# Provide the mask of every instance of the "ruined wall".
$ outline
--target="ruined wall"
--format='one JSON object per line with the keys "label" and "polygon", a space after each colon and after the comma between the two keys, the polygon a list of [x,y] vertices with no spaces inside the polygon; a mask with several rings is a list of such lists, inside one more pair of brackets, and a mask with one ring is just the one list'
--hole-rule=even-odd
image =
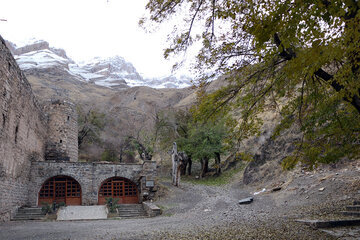
{"label": "ruined wall", "polygon": [[44,107],[44,111],[48,116],[48,136],[46,146],[46,153],[45,160],[65,161],[78,162],[78,134],[77,113],[75,105],[67,101],[61,100],[55,100],[50,102]]}
{"label": "ruined wall", "polygon": [[27,203],[28,197],[29,174],[30,172],[31,160],[43,161],[44,153],[44,146],[46,131],[46,122],[45,118],[37,104],[30,85],[18,66],[10,52],[5,45],[5,42],[0,35],[0,221],[8,221],[17,208]]}
{"label": "ruined wall", "polygon": [[145,190],[145,185],[141,184],[142,180],[145,176],[149,179],[154,179],[156,172],[156,163],[154,162],[148,161],[143,164],[102,164],[96,163],[74,162],[75,163],[68,162],[46,161],[41,162],[33,162],[31,168],[31,178],[30,176],[31,185],[29,191],[29,205],[34,206],[38,205],[38,194],[44,182],[48,179],[55,176],[62,175],[69,176],[78,181],[81,187],[82,195],[82,205],[96,205],[98,202],[98,192],[103,181],[109,178],[117,176],[118,177],[123,177],[129,179],[138,185],[138,189],[140,193],[140,199],[142,199],[142,194]]}

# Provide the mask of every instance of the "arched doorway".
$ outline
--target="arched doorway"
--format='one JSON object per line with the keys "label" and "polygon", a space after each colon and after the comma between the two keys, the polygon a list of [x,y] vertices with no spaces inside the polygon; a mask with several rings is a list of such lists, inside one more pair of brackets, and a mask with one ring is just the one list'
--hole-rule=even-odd
{"label": "arched doorway", "polygon": [[139,202],[138,193],[137,187],[136,184],[128,179],[120,177],[113,177],[106,180],[102,183],[99,191],[98,200],[98,204],[102,205],[107,203],[106,202],[106,198],[110,197],[115,198],[119,200],[118,203],[121,204],[128,204],[137,203]]}
{"label": "arched doorway", "polygon": [[42,186],[39,193],[38,201],[38,205],[44,205],[44,203],[52,204],[53,202],[60,203],[64,203],[67,205],[81,205],[81,187],[79,183],[74,179],[68,176],[56,176],[47,180]]}

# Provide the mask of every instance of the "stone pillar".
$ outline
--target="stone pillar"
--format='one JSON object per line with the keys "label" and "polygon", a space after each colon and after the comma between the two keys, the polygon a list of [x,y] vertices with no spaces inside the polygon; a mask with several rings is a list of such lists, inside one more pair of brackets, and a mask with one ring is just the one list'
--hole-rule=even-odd
{"label": "stone pillar", "polygon": [[[156,171],[157,166],[156,161],[144,161],[143,165],[142,178],[140,179],[141,189],[141,193],[140,198],[143,200],[149,200],[153,199],[156,191],[156,183],[157,169]],[[153,183],[153,185],[149,185],[149,183]],[[148,182],[148,187],[147,185]]]}

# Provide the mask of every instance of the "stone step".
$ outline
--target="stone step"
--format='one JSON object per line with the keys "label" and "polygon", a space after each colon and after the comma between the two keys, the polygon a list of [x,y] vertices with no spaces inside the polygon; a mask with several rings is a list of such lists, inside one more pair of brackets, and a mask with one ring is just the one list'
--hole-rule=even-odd
{"label": "stone step", "polygon": [[360,219],[352,219],[334,220],[306,220],[300,219],[302,220],[296,220],[297,222],[301,222],[314,228],[330,228],[337,227],[356,226],[360,226]]}
{"label": "stone step", "polygon": [[149,216],[145,215],[132,215],[128,216],[122,215],[117,217],[122,218],[131,219],[138,218],[145,218]]}
{"label": "stone step", "polygon": [[145,209],[141,208],[128,208],[126,209],[122,208],[118,208],[119,211],[142,211]]}
{"label": "stone step", "polygon": [[138,218],[147,217],[147,215],[118,215],[118,217],[125,218]]}
{"label": "stone step", "polygon": [[119,212],[142,212],[145,210],[143,209],[118,209]]}
{"label": "stone step", "polygon": [[358,211],[342,211],[341,214],[348,216],[353,216],[360,217],[360,212]]}
{"label": "stone step", "polygon": [[122,217],[143,217],[148,215],[144,213],[145,214],[120,214],[117,216]]}
{"label": "stone step", "polygon": [[45,215],[16,215],[12,220],[16,221],[19,220],[40,220],[44,219]]}
{"label": "stone step", "polygon": [[125,211],[133,211],[131,210],[138,211],[143,211],[144,210],[143,207],[129,208],[124,208],[121,207],[117,208],[118,210]]}
{"label": "stone step", "polygon": [[144,216],[148,214],[145,213],[118,213],[118,216]]}
{"label": "stone step", "polygon": [[117,215],[118,217],[122,219],[125,218],[141,218],[148,217],[146,212],[144,209],[142,204],[120,204],[117,209],[118,214]]}
{"label": "stone step", "polygon": [[17,212],[16,215],[46,215],[42,212],[25,212],[27,213],[21,212]]}
{"label": "stone step", "polygon": [[123,213],[119,212],[119,215],[146,215],[146,214],[145,210],[144,212],[130,213]]}
{"label": "stone step", "polygon": [[14,218],[14,219],[19,218],[42,218],[46,215],[32,215],[28,214],[30,215],[16,215]]}
{"label": "stone step", "polygon": [[143,204],[123,204],[118,207],[118,216],[122,218],[140,218],[147,217],[147,214],[142,205]]}
{"label": "stone step", "polygon": [[143,209],[143,207],[141,206],[138,206],[134,207],[118,207],[118,209]]}
{"label": "stone step", "polygon": [[351,206],[346,206],[346,210],[349,211],[360,211],[360,205],[355,205]]}
{"label": "stone step", "polygon": [[137,205],[119,205],[118,209],[119,208],[126,209],[136,209],[134,208],[138,209],[142,209],[144,207],[140,204],[135,204]]}
{"label": "stone step", "polygon": [[21,208],[16,212],[21,213],[42,213],[42,209],[40,208]]}
{"label": "stone step", "polygon": [[131,217],[121,216],[117,217],[117,219],[137,219],[148,218],[147,214],[146,216],[129,216]]}
{"label": "stone step", "polygon": [[40,220],[44,219],[45,215],[42,211],[42,209],[37,207],[22,207],[17,210],[16,214],[12,220]]}
{"label": "stone step", "polygon": [[30,214],[39,215],[43,215],[43,212],[41,211],[18,211],[17,214],[22,214],[26,215],[27,214],[32,215]]}
{"label": "stone step", "polygon": [[146,211],[144,210],[118,210],[118,212],[125,213],[141,213]]}

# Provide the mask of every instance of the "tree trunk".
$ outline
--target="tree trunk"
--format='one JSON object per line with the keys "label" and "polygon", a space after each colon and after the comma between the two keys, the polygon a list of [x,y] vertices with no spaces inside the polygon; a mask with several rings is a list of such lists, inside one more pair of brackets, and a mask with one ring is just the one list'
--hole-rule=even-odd
{"label": "tree trunk", "polygon": [[201,159],[200,164],[201,162],[201,169],[200,176],[200,180],[204,175],[204,168],[205,164],[204,163],[204,159]]}
{"label": "tree trunk", "polygon": [[206,157],[205,159],[204,157],[204,166],[205,164],[204,169],[204,173],[207,173],[209,170],[209,165],[208,167],[209,161],[210,160]]}
{"label": "tree trunk", "polygon": [[208,164],[209,160],[206,156],[205,158],[201,159],[201,171],[200,178],[203,178],[208,171]]}
{"label": "tree trunk", "polygon": [[221,158],[220,153],[216,152],[215,153],[215,160],[216,174],[218,177],[221,173],[221,164],[220,166],[221,162]]}
{"label": "tree trunk", "polygon": [[120,163],[123,162],[123,150],[121,147],[119,155],[119,161]]}
{"label": "tree trunk", "polygon": [[176,142],[173,143],[172,158],[172,184],[176,186],[177,186],[177,178],[178,164],[177,147],[177,146]]}
{"label": "tree trunk", "polygon": [[180,184],[181,170],[181,166],[182,165],[178,166],[176,173],[175,186],[177,186],[177,188]]}
{"label": "tree trunk", "polygon": [[183,177],[186,173],[187,162],[185,161],[183,165],[181,165],[181,174]]}
{"label": "tree trunk", "polygon": [[192,161],[191,156],[189,156],[188,159],[188,175],[190,176],[191,175]]}

